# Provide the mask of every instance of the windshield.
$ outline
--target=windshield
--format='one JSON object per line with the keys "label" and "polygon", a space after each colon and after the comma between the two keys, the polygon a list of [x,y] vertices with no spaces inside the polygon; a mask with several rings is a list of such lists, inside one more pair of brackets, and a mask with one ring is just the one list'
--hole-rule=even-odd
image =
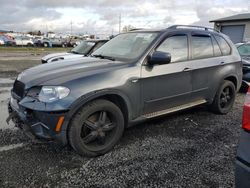
{"label": "windshield", "polygon": [[87,55],[88,53],[92,48],[95,44],[95,42],[89,41],[84,41],[82,42],[70,51],[73,53],[82,54],[84,55]]}
{"label": "windshield", "polygon": [[148,32],[146,33],[129,33],[121,34],[117,36],[111,40],[95,51],[92,55],[95,56],[102,56],[111,57],[115,59],[119,59],[125,61],[129,61],[134,60],[141,56],[146,49],[152,41],[156,38],[157,34],[156,32]]}
{"label": "windshield", "polygon": [[241,56],[250,56],[250,44],[245,44],[240,46],[239,45],[238,50]]}

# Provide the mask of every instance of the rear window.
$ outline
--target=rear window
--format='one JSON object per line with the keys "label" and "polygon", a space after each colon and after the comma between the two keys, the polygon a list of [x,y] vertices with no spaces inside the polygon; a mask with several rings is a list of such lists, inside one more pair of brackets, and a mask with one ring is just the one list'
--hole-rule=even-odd
{"label": "rear window", "polygon": [[229,55],[231,53],[231,49],[229,45],[223,37],[216,35],[215,36],[215,37],[219,45],[223,55]]}
{"label": "rear window", "polygon": [[214,55],[213,51],[213,47],[211,37],[207,36],[199,36],[194,35],[193,37],[192,35],[192,44],[191,42],[192,50],[192,57],[193,59],[197,59],[213,57]]}

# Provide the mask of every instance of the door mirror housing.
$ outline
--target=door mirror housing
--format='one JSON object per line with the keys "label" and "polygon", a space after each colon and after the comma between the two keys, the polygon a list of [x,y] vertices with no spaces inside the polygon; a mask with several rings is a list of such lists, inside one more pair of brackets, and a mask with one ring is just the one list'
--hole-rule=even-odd
{"label": "door mirror housing", "polygon": [[156,64],[158,65],[167,64],[171,62],[171,54],[167,52],[157,51],[153,52],[149,57],[148,60],[148,64],[151,65],[156,65]]}

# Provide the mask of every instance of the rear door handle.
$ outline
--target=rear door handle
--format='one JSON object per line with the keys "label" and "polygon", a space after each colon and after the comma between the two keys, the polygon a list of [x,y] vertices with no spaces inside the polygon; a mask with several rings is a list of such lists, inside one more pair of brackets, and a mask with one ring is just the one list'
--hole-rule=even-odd
{"label": "rear door handle", "polygon": [[226,63],[224,62],[220,62],[221,65]]}
{"label": "rear door handle", "polygon": [[193,69],[187,67],[183,69],[183,72],[190,71]]}

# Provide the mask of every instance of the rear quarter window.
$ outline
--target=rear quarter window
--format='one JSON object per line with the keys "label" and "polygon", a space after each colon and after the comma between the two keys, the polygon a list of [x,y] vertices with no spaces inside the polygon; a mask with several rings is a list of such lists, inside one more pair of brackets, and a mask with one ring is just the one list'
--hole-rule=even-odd
{"label": "rear quarter window", "polygon": [[218,43],[220,48],[223,55],[230,55],[231,51],[231,49],[229,45],[223,37],[216,35],[215,34],[215,38]]}
{"label": "rear quarter window", "polygon": [[214,55],[215,57],[222,56],[222,53],[219,46],[217,42],[214,38],[215,37],[212,37],[212,41],[214,49]]}

